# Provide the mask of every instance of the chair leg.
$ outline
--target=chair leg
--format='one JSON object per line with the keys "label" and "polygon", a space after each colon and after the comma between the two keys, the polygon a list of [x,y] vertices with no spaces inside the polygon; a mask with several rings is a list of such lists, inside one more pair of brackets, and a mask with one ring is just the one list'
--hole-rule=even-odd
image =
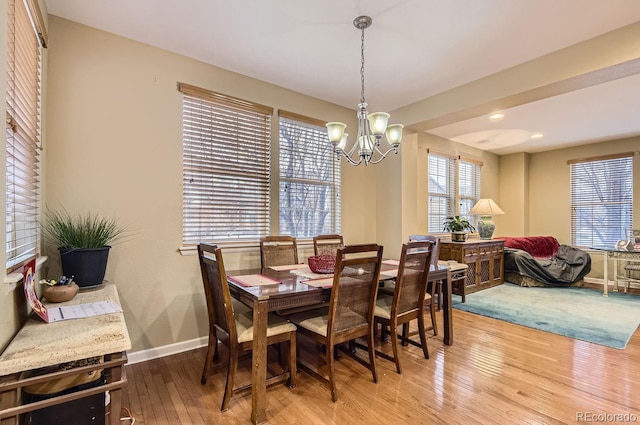
{"label": "chair leg", "polygon": [[378,383],[377,369],[376,371],[375,357],[374,336],[373,332],[369,332],[367,336],[367,340],[369,357],[370,366],[374,383]]}
{"label": "chair leg", "polygon": [[408,345],[409,331],[409,323],[403,323],[402,338],[403,336],[401,344],[402,346],[406,346]]}
{"label": "chair leg", "polygon": [[[398,337],[391,338],[394,361],[396,365],[397,373],[401,374],[402,372],[400,363],[399,358],[398,341]],[[402,345],[408,345],[405,341],[408,336],[407,327],[408,329],[408,323],[403,324]],[[392,323],[391,329],[395,329]]]}
{"label": "chair leg", "polygon": [[291,338],[288,342],[289,346],[289,377],[288,386],[291,388],[295,387],[296,383],[297,373],[297,351],[296,332],[291,332]]}
{"label": "chair leg", "polygon": [[218,343],[217,338],[214,332],[210,332],[209,341],[202,374],[201,380],[201,384],[206,384],[213,360],[218,356]]}
{"label": "chair leg", "polygon": [[435,311],[434,305],[430,305],[429,308],[431,320],[433,328],[433,335],[436,336],[438,335],[437,321]]}
{"label": "chair leg", "polygon": [[441,281],[438,281],[436,284],[436,289],[435,293],[437,296],[437,310],[440,311],[442,306],[442,285]]}
{"label": "chair leg", "polygon": [[419,316],[418,314],[418,330],[422,347],[425,359],[429,359],[429,355],[428,350],[426,334],[424,319],[424,314],[420,314]]}
{"label": "chair leg", "polygon": [[223,412],[227,410],[229,402],[233,393],[233,388],[235,375],[237,370],[238,360],[238,351],[235,347],[229,346],[229,360],[228,367],[226,384],[221,409]]}
{"label": "chair leg", "polygon": [[335,346],[332,344],[327,345],[327,350],[326,359],[328,367],[328,371],[329,385],[331,393],[332,401],[336,402],[338,398],[337,393],[336,385],[334,377],[334,352]]}

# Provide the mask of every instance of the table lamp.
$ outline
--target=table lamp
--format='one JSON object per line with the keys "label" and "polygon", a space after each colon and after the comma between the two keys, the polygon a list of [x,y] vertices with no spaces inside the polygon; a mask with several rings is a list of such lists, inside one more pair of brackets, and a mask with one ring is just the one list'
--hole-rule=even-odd
{"label": "table lamp", "polygon": [[492,219],[493,214],[494,215],[504,214],[504,212],[491,198],[482,198],[473,206],[469,212],[472,215],[479,215],[480,217],[477,227],[480,239],[491,239],[495,229],[495,224]]}

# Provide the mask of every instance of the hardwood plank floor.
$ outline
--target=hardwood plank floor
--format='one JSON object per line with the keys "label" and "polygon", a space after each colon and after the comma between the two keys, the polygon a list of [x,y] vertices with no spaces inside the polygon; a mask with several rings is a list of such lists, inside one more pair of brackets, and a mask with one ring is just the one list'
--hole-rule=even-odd
{"label": "hardwood plank floor", "polygon": [[[394,363],[378,357],[376,361],[379,378],[378,384],[373,383],[371,373],[348,356],[344,356],[335,363],[339,401],[333,404],[328,388],[311,376],[299,371],[297,388],[290,389],[281,383],[267,390],[267,416],[269,424],[385,424],[396,423],[431,424],[577,424],[580,414],[633,414],[640,421],[640,331],[636,332],[625,350],[612,349],[460,311],[454,310],[454,346],[444,346],[441,335],[429,338],[430,359],[424,359],[419,348],[411,346],[401,348],[403,375],[396,374]],[[221,414],[220,409],[226,376],[226,350],[221,348],[221,362],[215,365],[206,385],[200,385],[201,368],[204,362],[205,348],[126,366],[129,383],[122,405],[129,408],[138,425],[231,424],[250,424],[251,394],[232,397],[229,410]],[[250,382],[249,357],[242,359],[236,385]],[[315,347],[303,343],[305,349],[300,354],[309,362],[316,360]],[[377,341],[378,349],[391,354],[391,344]]]}

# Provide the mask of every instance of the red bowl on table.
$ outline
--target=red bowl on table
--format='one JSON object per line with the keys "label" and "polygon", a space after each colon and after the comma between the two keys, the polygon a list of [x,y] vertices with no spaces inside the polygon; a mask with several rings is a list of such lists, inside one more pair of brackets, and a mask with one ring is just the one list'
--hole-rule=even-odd
{"label": "red bowl on table", "polygon": [[322,274],[330,274],[334,273],[335,269],[336,257],[332,255],[328,254],[322,254],[318,256],[312,256],[308,257],[308,264],[311,271],[315,273]]}

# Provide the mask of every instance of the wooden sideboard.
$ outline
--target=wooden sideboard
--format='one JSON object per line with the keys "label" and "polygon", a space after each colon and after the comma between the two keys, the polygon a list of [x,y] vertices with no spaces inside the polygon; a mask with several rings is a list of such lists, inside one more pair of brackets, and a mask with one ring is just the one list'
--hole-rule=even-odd
{"label": "wooden sideboard", "polygon": [[[120,424],[121,393],[127,382],[124,367],[127,361],[126,350],[132,348],[123,313],[120,312],[86,318],[46,323],[36,316],[29,319],[0,356],[0,425],[17,425],[19,415],[108,391],[110,395],[110,414],[106,423],[113,425]],[[75,375],[91,372],[102,369],[105,378],[100,385],[90,388],[23,405],[20,398],[21,389],[32,384],[53,382]],[[112,300],[120,304],[116,287],[112,284],[107,284],[97,289],[79,293],[73,300],[56,305],[71,305],[108,300]],[[95,357],[103,358],[103,363],[85,365],[35,376],[29,376],[27,372]]]}
{"label": "wooden sideboard", "polygon": [[467,264],[468,268],[466,279],[453,286],[452,291],[454,294],[462,296],[462,301],[465,302],[465,295],[471,293],[484,289],[499,285],[504,282],[504,241],[498,240],[471,239],[464,242],[457,242],[441,241],[439,251],[439,260],[454,260],[460,263]]}

